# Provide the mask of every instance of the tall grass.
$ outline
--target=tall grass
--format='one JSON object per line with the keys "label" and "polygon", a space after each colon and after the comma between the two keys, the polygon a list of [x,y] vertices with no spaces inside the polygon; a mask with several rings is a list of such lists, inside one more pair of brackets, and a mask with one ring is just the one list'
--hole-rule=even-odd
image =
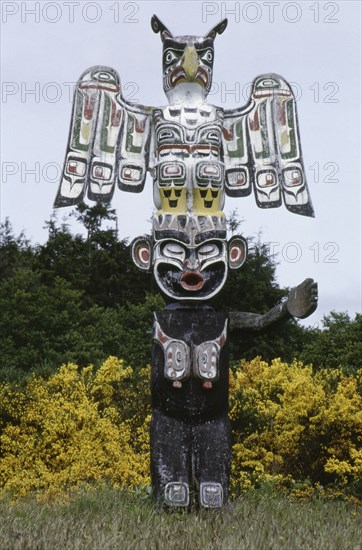
{"label": "tall grass", "polygon": [[7,549],[71,549],[167,550],[238,550],[295,549],[362,550],[362,511],[350,503],[317,499],[307,502],[297,502],[264,490],[254,491],[230,503],[221,511],[194,510],[187,511],[170,511],[154,508],[148,496],[123,494],[113,489],[91,490],[80,491],[64,504],[50,503],[46,504],[29,499],[12,503],[6,500],[1,503],[0,522],[0,549]]}

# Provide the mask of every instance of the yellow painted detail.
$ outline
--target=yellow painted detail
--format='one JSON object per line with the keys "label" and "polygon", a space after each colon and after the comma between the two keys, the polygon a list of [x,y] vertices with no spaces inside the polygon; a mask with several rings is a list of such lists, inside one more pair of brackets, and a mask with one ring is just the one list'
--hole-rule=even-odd
{"label": "yellow painted detail", "polygon": [[206,215],[220,215],[221,211],[220,207],[220,203],[222,198],[222,189],[207,188],[205,189],[193,188],[193,206],[196,213]]}
{"label": "yellow painted detail", "polygon": [[183,61],[182,65],[189,80],[192,81],[194,80],[196,75],[199,64],[198,56],[196,50],[193,46],[186,46],[183,56]]}
{"label": "yellow painted detail", "polygon": [[161,201],[161,206],[160,211],[167,212],[186,212],[187,209],[186,204],[186,187],[163,187],[159,189]]}
{"label": "yellow painted detail", "polygon": [[286,130],[282,132],[280,138],[282,147],[289,144],[289,135],[287,130]]}
{"label": "yellow painted detail", "polygon": [[85,142],[88,143],[89,141],[89,126],[88,122],[87,124],[82,123],[81,128],[81,135]]}

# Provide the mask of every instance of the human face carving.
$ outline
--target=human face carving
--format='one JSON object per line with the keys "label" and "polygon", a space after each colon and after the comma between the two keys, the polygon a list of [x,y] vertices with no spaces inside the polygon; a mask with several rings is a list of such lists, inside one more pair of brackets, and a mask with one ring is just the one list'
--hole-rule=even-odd
{"label": "human face carving", "polygon": [[213,240],[207,241],[196,247],[188,247],[178,241],[167,239],[157,243],[154,250],[153,270],[155,278],[159,286],[166,295],[172,298],[180,300],[203,300],[211,298],[220,290],[226,280],[227,272],[227,256],[226,243],[220,240]]}

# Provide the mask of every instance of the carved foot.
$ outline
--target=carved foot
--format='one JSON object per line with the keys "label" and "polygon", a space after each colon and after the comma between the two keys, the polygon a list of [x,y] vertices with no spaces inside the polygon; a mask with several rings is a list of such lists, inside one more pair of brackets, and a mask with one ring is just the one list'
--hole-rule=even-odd
{"label": "carved foot", "polygon": [[200,485],[200,494],[199,492],[200,506],[206,508],[221,508],[223,504],[223,489],[221,484],[216,482],[201,482]]}
{"label": "carved foot", "polygon": [[165,486],[164,493],[164,501],[167,506],[174,507],[187,507],[189,504],[189,487],[187,483],[183,482],[170,482]]}

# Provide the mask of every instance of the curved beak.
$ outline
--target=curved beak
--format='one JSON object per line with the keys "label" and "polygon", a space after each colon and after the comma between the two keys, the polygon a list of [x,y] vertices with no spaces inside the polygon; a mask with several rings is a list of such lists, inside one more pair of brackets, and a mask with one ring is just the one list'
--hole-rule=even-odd
{"label": "curved beak", "polygon": [[193,81],[195,79],[199,65],[199,59],[196,50],[194,46],[187,45],[185,49],[181,60],[181,64],[189,81]]}

